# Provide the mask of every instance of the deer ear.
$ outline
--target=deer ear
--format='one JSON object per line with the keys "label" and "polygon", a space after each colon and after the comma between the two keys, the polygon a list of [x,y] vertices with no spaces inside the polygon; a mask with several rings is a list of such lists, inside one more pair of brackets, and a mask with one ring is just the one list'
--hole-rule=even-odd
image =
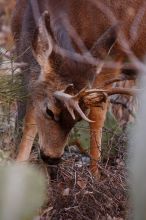
{"label": "deer ear", "polygon": [[95,43],[91,49],[91,51],[90,51],[93,57],[103,59],[108,55],[111,49],[115,43],[117,39],[118,35],[118,30],[119,30],[118,26],[120,25],[115,24],[117,25],[114,25],[107,30]]}
{"label": "deer ear", "polygon": [[51,54],[53,50],[53,43],[52,38],[48,31],[46,27],[46,15],[48,18],[48,12],[44,12],[40,19],[39,20],[38,24],[38,28],[34,36],[32,44],[33,52],[34,55],[40,66],[43,68],[47,65],[48,65],[48,59]]}

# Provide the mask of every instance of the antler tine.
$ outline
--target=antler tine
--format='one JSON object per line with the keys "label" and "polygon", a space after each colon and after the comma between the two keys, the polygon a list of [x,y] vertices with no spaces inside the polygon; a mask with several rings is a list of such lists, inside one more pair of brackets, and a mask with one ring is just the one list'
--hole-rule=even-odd
{"label": "antler tine", "polygon": [[112,88],[108,90],[107,91],[108,96],[110,96],[116,94],[120,94],[123,95],[121,94],[126,95],[133,96],[134,95],[141,90],[136,89],[120,88],[116,87],[118,88]]}
{"label": "antler tine", "polygon": [[80,91],[77,95],[73,96],[66,93],[62,90],[63,91],[57,91],[54,93],[54,97],[60,101],[62,103],[63,103],[71,115],[74,120],[75,120],[75,115],[74,111],[76,111],[81,117],[83,119],[86,121],[92,123],[90,122],[95,122],[93,121],[92,121],[88,118],[87,117],[82,110],[79,105],[79,99],[80,101],[79,97]]}
{"label": "antler tine", "polygon": [[97,89],[99,88],[95,89],[97,88],[93,89],[90,89],[85,91],[84,96],[87,95],[89,95],[93,93],[105,93],[109,96],[116,94],[127,95],[133,96],[135,94],[140,90],[138,89],[128,89],[122,88],[116,87],[118,88],[104,89]]}

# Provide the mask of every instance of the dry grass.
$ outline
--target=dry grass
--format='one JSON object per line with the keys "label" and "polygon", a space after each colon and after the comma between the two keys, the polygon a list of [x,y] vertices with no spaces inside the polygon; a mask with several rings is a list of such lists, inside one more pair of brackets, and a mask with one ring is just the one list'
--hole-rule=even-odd
{"label": "dry grass", "polygon": [[[98,181],[92,176],[88,168],[88,163],[83,165],[84,157],[89,159],[87,155],[83,155],[78,152],[74,153],[74,151],[64,154],[66,155],[62,160],[61,164],[57,166],[49,166],[44,164],[40,159],[38,161],[37,157],[38,153],[34,152],[32,155],[31,163],[37,163],[44,171],[48,180],[48,202],[43,208],[40,215],[42,220],[71,220],[75,219],[82,220],[122,220],[128,219],[129,211],[127,181],[127,173],[125,164],[126,156],[126,142],[127,140],[125,134],[115,135],[113,142],[113,146],[115,143],[119,143],[116,148],[116,152],[114,158],[112,153],[110,152],[104,160],[99,165],[101,173],[101,179]],[[125,135],[125,139],[121,140]]]}

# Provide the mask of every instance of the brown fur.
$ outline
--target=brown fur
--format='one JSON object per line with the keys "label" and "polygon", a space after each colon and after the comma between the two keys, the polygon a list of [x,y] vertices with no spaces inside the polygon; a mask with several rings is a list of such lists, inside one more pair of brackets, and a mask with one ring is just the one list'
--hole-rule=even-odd
{"label": "brown fur", "polygon": [[[16,8],[15,8],[12,21],[12,29],[16,44],[17,53],[23,61],[29,63],[30,71],[25,72],[24,77],[27,89],[31,94],[31,110],[34,117],[39,135],[41,149],[43,150],[45,155],[55,158],[61,157],[63,153],[65,144],[69,133],[75,122],[64,107],[60,105],[60,112],[57,112],[59,102],[58,104],[52,94],[57,90],[63,89],[70,83],[74,83],[74,94],[87,85],[97,86],[101,86],[105,80],[109,80],[120,74],[120,64],[127,58],[118,44],[113,48],[112,52],[114,59],[120,61],[114,69],[103,69],[97,78],[93,85],[92,84],[95,77],[96,69],[98,67],[92,65],[73,61],[72,59],[63,57],[53,52],[49,57],[40,55],[42,40],[40,42],[35,20],[34,19],[31,6],[29,0],[17,0]],[[80,52],[79,49],[72,40],[62,22],[62,15],[65,14],[85,45],[88,50],[90,50],[99,37],[113,24],[106,13],[104,13],[93,4],[91,0],[43,0],[38,2],[41,15],[47,9],[49,13],[49,18],[46,24],[49,34],[53,37],[57,44],[59,46],[72,52]],[[101,2],[105,4],[113,13],[120,22],[120,28],[121,28],[128,40],[130,37],[129,30],[134,19],[137,14],[140,5],[143,4],[143,0],[128,0],[124,1],[118,0],[102,0]],[[91,154],[92,162],[91,167],[95,172],[97,161],[100,157],[99,149],[101,144],[101,134],[104,123],[107,106],[106,102],[104,109],[91,109],[90,117],[96,121],[94,124],[91,124],[91,129],[95,136],[91,134]],[[146,48],[146,30],[145,26],[146,17],[146,13],[145,13],[139,26],[139,36],[137,40],[131,48],[139,58],[143,58]],[[32,144],[32,140],[29,144],[22,139],[17,160],[27,160],[29,156],[27,148],[30,151]],[[59,122],[47,118],[45,113],[48,102],[52,112],[59,118]],[[28,132],[24,127],[24,137]],[[109,51],[105,47],[106,53]],[[100,2],[100,0],[96,0],[95,2]],[[30,103],[27,108],[30,109]],[[99,56],[100,58],[100,51],[98,51]],[[27,114],[30,114],[29,110]],[[25,50],[26,52],[22,55]]]}

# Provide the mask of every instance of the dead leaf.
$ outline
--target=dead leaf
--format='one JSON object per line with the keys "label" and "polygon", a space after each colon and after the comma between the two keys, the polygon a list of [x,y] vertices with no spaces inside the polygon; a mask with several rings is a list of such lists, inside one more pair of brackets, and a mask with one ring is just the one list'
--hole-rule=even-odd
{"label": "dead leaf", "polygon": [[64,190],[62,194],[64,196],[68,196],[70,191],[70,190],[71,189],[68,188],[64,189]]}
{"label": "dead leaf", "polygon": [[86,187],[87,183],[86,182],[82,180],[78,180],[77,183],[80,188],[83,189]]}
{"label": "dead leaf", "polygon": [[84,195],[92,194],[94,193],[87,190],[84,192]]}

